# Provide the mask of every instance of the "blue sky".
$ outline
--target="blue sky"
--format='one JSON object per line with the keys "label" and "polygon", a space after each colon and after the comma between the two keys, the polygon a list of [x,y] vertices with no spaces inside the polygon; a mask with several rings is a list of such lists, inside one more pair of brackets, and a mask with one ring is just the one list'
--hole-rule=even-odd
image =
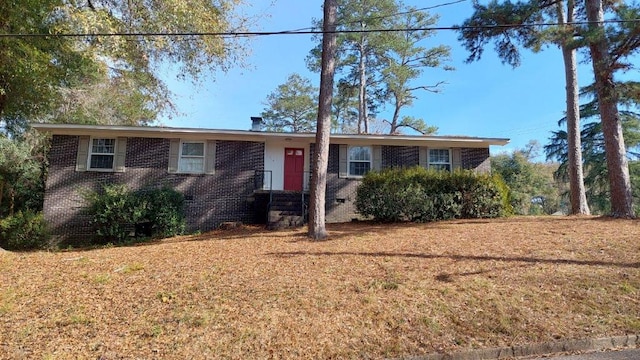
{"label": "blue sky", "polygon": [[[556,47],[549,47],[536,54],[523,50],[522,66],[514,69],[501,63],[491,45],[486,49],[481,60],[470,64],[465,63],[468,53],[460,44],[455,31],[438,31],[433,37],[425,41],[424,46],[446,45],[451,46],[453,71],[425,70],[420,84],[434,84],[439,81],[446,82],[440,94],[421,92],[413,107],[405,109],[403,114],[424,118],[427,123],[439,127],[437,135],[458,135],[511,138],[508,146],[491,148],[493,154],[521,148],[531,140],[537,140],[543,145],[547,143],[551,132],[558,129],[557,122],[563,115],[565,107],[564,76],[561,53]],[[171,73],[165,74],[169,87],[175,94],[178,116],[160,121],[168,126],[226,129],[250,129],[250,116],[257,116],[263,111],[265,98],[292,73],[299,73],[319,84],[319,74],[308,72],[304,59],[314,44],[310,35],[259,36],[249,42],[250,55],[244,60],[250,66],[213,74],[199,85],[177,80]],[[251,30],[262,31],[278,31],[310,27],[313,18],[322,18],[321,1],[279,0],[255,0],[242,8],[247,14],[264,15],[262,20]],[[472,14],[471,0],[463,2],[435,9],[430,12],[441,16],[437,26],[459,25]],[[592,81],[590,64],[579,64],[579,83],[584,86]],[[448,2],[447,0],[406,0],[407,4],[421,8]],[[382,111],[377,118],[388,118],[390,113]]]}

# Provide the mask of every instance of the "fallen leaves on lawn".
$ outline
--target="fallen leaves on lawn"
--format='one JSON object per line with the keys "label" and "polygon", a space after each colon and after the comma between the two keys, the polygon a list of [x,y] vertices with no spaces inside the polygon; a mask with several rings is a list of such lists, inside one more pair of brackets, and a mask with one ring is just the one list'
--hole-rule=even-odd
{"label": "fallen leaves on lawn", "polygon": [[70,252],[0,253],[0,358],[92,359],[277,358],[383,358],[548,341],[563,338],[600,337],[640,332],[640,221],[587,217],[520,217],[494,220],[449,221],[429,224],[385,224],[357,223],[329,225],[330,239],[319,243],[307,240],[304,229],[272,231],[251,227],[174,238],[146,245]]}

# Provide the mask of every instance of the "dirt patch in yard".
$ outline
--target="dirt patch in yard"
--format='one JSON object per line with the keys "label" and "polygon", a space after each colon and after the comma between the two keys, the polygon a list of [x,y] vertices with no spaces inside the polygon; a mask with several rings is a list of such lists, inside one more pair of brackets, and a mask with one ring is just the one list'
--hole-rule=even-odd
{"label": "dirt patch in yard", "polygon": [[0,253],[0,358],[70,359],[301,358],[386,358],[568,339],[640,333],[640,221],[585,217],[522,217],[496,220],[452,221],[427,224],[384,224],[354,223],[329,226],[331,237],[327,242],[307,241],[304,230],[268,231],[257,228],[241,228],[193,236],[178,237],[140,246],[51,253]]}

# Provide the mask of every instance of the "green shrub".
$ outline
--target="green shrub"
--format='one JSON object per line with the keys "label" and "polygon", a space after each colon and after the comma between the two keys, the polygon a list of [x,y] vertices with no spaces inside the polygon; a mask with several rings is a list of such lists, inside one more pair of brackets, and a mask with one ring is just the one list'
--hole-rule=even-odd
{"label": "green shrub", "polygon": [[183,208],[184,198],[182,194],[170,188],[151,188],[134,191],[129,190],[125,185],[114,184],[110,185],[104,185],[100,191],[87,193],[85,197],[89,203],[88,212],[92,218],[91,222],[95,226],[98,243],[126,243],[137,226],[145,226],[142,234],[136,233],[136,235],[142,235],[154,238],[173,236],[184,232],[185,224]]}
{"label": "green shrub", "polygon": [[41,212],[36,212],[28,210],[18,212],[13,215],[0,220],[0,247],[9,250],[21,250],[45,248],[48,243],[49,235],[46,223]]}
{"label": "green shrub", "polygon": [[124,242],[128,238],[132,227],[141,217],[140,211],[136,211],[135,198],[131,196],[130,192],[125,185],[115,184],[103,185],[100,191],[86,193],[85,197],[89,204],[87,211],[91,218],[91,223],[95,228],[98,242],[103,243],[113,242],[118,243]]}
{"label": "green shrub", "polygon": [[361,214],[372,217],[376,220],[388,222],[407,221],[422,222],[458,218],[477,218],[502,216],[509,213],[508,200],[508,189],[500,178],[468,171],[456,171],[452,173],[429,170],[419,167],[405,169],[390,169],[366,174],[358,188],[356,198],[356,208]]}
{"label": "green shrub", "polygon": [[140,212],[140,219],[149,223],[151,227],[152,237],[168,237],[182,234],[185,230],[185,218],[183,209],[184,205],[184,196],[180,193],[164,186],[163,188],[145,189],[140,190],[134,193],[134,197],[138,200],[138,208]]}

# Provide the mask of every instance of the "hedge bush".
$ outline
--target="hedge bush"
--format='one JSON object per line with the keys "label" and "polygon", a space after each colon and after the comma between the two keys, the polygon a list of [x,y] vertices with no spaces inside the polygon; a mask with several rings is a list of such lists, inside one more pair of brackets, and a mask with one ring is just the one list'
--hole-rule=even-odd
{"label": "hedge bush", "polygon": [[[120,184],[105,185],[98,191],[86,193],[85,197],[89,204],[87,210],[91,218],[91,222],[95,227],[97,243],[126,243],[131,237],[132,231],[137,236],[153,238],[169,237],[183,233],[185,229],[185,218],[183,209],[184,199],[182,194],[168,187],[158,188],[149,188],[133,191]],[[145,230],[141,233],[135,230],[141,225]]]}
{"label": "hedge bush", "polygon": [[421,167],[403,169],[387,169],[380,172],[370,172],[365,175],[357,190],[356,201],[356,209],[361,215],[369,216],[378,221],[390,222],[405,221],[424,222],[457,218],[486,218],[503,216],[510,213],[508,189],[500,177],[475,173],[471,171],[456,171],[452,172],[428,170]]}
{"label": "hedge bush", "polygon": [[138,200],[139,218],[140,220],[149,224],[152,237],[169,237],[184,233],[185,229],[184,200],[184,196],[180,193],[170,188],[164,187],[160,188],[144,189],[136,191],[133,195]]}
{"label": "hedge bush", "polygon": [[49,235],[46,223],[41,212],[36,212],[28,210],[18,212],[13,215],[0,220],[0,247],[7,250],[21,250],[40,249],[48,246]]}

